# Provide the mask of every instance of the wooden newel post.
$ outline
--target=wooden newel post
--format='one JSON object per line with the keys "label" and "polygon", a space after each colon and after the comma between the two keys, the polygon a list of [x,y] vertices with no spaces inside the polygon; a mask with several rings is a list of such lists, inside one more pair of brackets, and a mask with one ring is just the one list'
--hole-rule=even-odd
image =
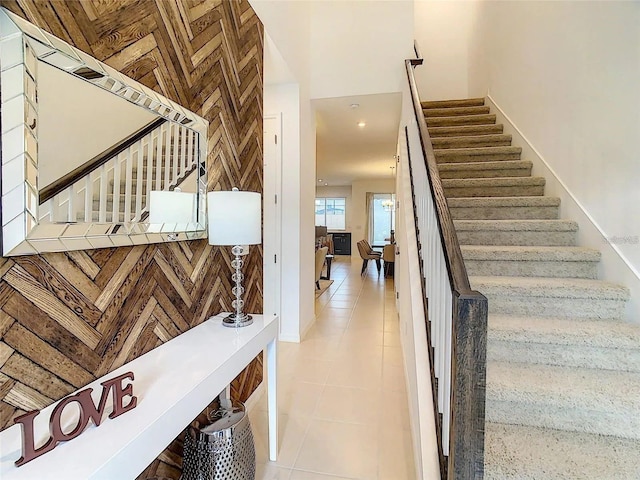
{"label": "wooden newel post", "polygon": [[486,297],[479,293],[459,294],[453,291],[453,319],[459,319],[453,323],[452,342],[452,377],[451,412],[452,410],[449,461],[448,468],[449,478],[460,480],[481,480],[484,475],[484,439],[486,384],[486,356],[488,303]]}

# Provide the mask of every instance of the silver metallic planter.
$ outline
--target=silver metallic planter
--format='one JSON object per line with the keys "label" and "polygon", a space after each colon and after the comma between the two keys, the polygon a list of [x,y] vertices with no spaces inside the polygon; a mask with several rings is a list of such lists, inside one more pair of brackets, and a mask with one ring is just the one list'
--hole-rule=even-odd
{"label": "silver metallic planter", "polygon": [[255,446],[248,416],[242,403],[234,402],[230,409],[221,408],[210,416],[211,424],[200,428],[188,427],[185,437],[182,480],[255,480]]}

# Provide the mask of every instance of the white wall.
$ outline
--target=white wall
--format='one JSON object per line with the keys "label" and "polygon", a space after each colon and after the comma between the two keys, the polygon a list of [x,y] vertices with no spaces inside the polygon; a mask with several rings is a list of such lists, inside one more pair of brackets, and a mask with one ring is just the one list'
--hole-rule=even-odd
{"label": "white wall", "polygon": [[[281,112],[282,118],[282,196],[281,200],[282,214],[282,261],[281,265],[282,285],[282,292],[299,292],[301,280],[300,257],[300,250],[301,240],[300,236],[301,206],[299,191],[296,187],[300,180],[300,136],[299,89],[297,84],[283,84],[264,87],[264,110],[267,115]],[[288,296],[281,306],[281,337],[289,340],[299,338],[300,300],[299,295],[293,294]]]}
{"label": "white wall", "polygon": [[318,186],[316,189],[316,197],[341,198],[345,198],[345,232],[351,232],[353,223],[352,198],[352,186]]}
{"label": "white wall", "polygon": [[395,193],[395,179],[383,179],[379,180],[365,179],[352,182],[352,207],[353,215],[352,220],[353,224],[352,237],[352,255],[358,255],[357,242],[364,239],[365,226],[367,222],[366,201],[366,192],[379,193]]}
{"label": "white wall", "polygon": [[321,98],[360,95],[401,91],[406,76],[403,66],[404,59],[410,57],[413,44],[412,22],[413,18],[413,2],[405,0],[381,1],[311,1],[310,43],[311,93],[312,98]]}
{"label": "white wall", "polygon": [[98,87],[42,62],[38,62],[38,106],[39,112],[38,139],[38,179],[40,187],[47,186],[150,122],[156,119],[156,115]]}
{"label": "white wall", "polygon": [[415,69],[416,81],[422,100],[432,100],[469,98],[468,76],[469,72],[469,51],[471,47],[471,29],[477,4],[477,0],[415,0],[414,5],[414,23],[415,37],[425,64]]}

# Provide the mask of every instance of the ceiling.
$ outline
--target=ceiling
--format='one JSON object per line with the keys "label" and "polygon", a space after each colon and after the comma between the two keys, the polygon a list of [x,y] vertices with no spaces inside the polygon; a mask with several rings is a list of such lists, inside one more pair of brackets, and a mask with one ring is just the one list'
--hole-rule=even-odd
{"label": "ceiling", "polygon": [[[401,93],[390,93],[318,99],[312,101],[316,114],[316,177],[319,185],[340,186],[349,185],[355,180],[392,178],[394,171],[390,168],[395,166],[396,149],[401,111]],[[365,127],[359,127],[358,122],[365,122]]]}

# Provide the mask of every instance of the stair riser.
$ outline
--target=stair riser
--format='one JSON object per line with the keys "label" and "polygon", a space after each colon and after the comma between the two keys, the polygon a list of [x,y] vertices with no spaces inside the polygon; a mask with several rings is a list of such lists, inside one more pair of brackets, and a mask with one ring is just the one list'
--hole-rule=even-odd
{"label": "stair riser", "polygon": [[523,219],[559,219],[559,207],[455,207],[450,209],[453,220],[461,220],[466,219],[471,220],[475,219],[494,220]]}
{"label": "stair riser", "polygon": [[564,318],[605,319],[620,319],[624,316],[625,304],[624,300],[600,298],[593,299],[589,298],[570,298],[538,297],[514,295],[494,295],[486,290],[479,289],[487,298],[489,303],[489,314],[503,314],[525,316],[551,316]]}
{"label": "stair riser", "polygon": [[630,411],[610,412],[582,409],[571,406],[561,407],[550,405],[536,405],[494,400],[488,394],[486,408],[486,420],[492,422],[548,428],[560,430],[607,435],[635,439],[640,439],[640,417],[637,413]]}
{"label": "stair riser", "polygon": [[498,197],[521,196],[540,196],[544,195],[544,186],[497,186],[495,187],[478,187],[444,188],[444,193],[447,198],[476,197]]}
{"label": "stair riser", "polygon": [[572,231],[507,231],[485,230],[474,231],[464,230],[457,230],[458,241],[462,245],[497,245],[530,246],[576,246],[576,232]]}
{"label": "stair riser", "polygon": [[434,152],[438,164],[453,163],[485,162],[502,161],[516,161],[521,159],[521,153],[498,153],[474,155],[470,155],[458,154],[454,155],[448,154],[446,150],[439,150]]}
{"label": "stair riser", "polygon": [[476,178],[481,178],[526,177],[531,175],[531,167],[526,168],[500,169],[478,169],[456,170],[441,170],[440,175],[441,179],[453,179]]}
{"label": "stair riser", "polygon": [[513,276],[536,277],[574,278],[597,279],[597,262],[561,261],[521,261],[473,260],[465,259],[466,270],[469,275],[480,276]]}
{"label": "stair riser", "polygon": [[526,363],[540,365],[550,365],[566,367],[612,370],[616,370],[640,373],[640,349],[631,349],[596,347],[580,345],[562,345],[547,343],[532,343],[528,342],[496,340],[491,338],[491,331],[489,331],[489,338],[487,346],[487,360],[505,362]]}
{"label": "stair riser", "polygon": [[507,146],[511,146],[511,137],[506,135],[495,138],[491,136],[486,136],[490,138],[469,137],[468,139],[462,138],[449,139],[435,138],[432,139],[432,145],[434,149],[470,148],[488,147]]}
{"label": "stair riser", "polygon": [[503,125],[499,124],[492,125],[451,126],[447,127],[428,127],[429,134],[432,139],[441,138],[454,137],[501,134],[503,133]]}
{"label": "stair riser", "polygon": [[426,118],[437,117],[467,116],[472,115],[484,115],[489,114],[490,108],[486,106],[466,106],[462,107],[431,108],[423,108],[423,112]]}
{"label": "stair riser", "polygon": [[452,117],[434,117],[426,119],[428,127],[451,126],[474,125],[488,125],[495,124],[496,120],[496,116],[493,114],[489,114],[485,115],[479,115]]}

